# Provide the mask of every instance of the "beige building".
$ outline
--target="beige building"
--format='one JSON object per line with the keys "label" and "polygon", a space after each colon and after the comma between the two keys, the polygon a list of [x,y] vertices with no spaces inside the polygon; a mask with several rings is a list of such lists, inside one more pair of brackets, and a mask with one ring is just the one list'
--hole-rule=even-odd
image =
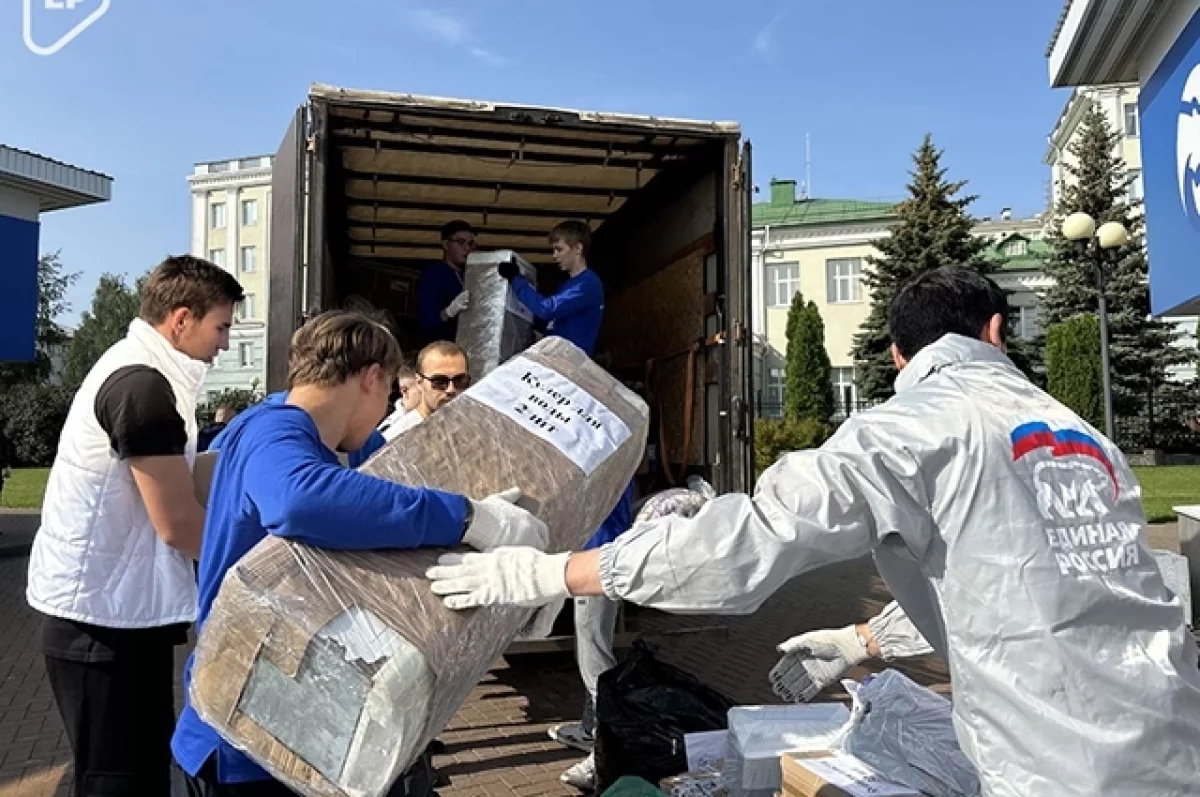
{"label": "beige building", "polygon": [[198,163],[188,179],[192,194],[191,252],[224,267],[237,278],[245,290],[246,300],[237,308],[229,350],[223,353],[206,376],[205,391],[210,397],[228,388],[245,389],[265,386],[266,327],[268,302],[272,155]]}
{"label": "beige building", "polygon": [[[853,411],[859,404],[852,351],[854,337],[870,313],[870,296],[861,278],[870,256],[879,254],[872,243],[888,235],[896,219],[892,203],[797,198],[795,181],[772,180],[770,200],[753,205],[752,255],[755,281],[754,325],[759,341],[755,376],[759,413],[767,417],[779,414],[783,399],[787,315],[795,292],[816,303],[822,316],[839,414]],[[1047,285],[1040,265],[1045,251],[1043,218],[1017,219],[1006,208],[994,218],[983,219],[975,231],[990,241],[992,254],[1006,263],[995,279],[1010,295],[1010,301],[1016,308],[1016,334],[1033,339],[1041,332],[1037,314],[1037,292]]]}
{"label": "beige building", "polygon": [[1055,205],[1059,201],[1063,187],[1069,180],[1065,167],[1076,162],[1069,150],[1070,146],[1077,139],[1088,99],[1097,104],[1105,114],[1112,129],[1121,136],[1117,154],[1121,157],[1133,179],[1129,189],[1129,200],[1139,202],[1144,198],[1138,103],[1139,88],[1135,82],[1107,86],[1088,86],[1074,89],[1051,133],[1044,163],[1052,168],[1052,198]]}

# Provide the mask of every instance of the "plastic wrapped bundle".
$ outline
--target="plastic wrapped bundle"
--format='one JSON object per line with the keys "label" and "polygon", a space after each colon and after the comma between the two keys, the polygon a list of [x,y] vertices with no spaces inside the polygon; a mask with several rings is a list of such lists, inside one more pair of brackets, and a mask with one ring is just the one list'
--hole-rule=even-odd
{"label": "plastic wrapped bundle", "polygon": [[[191,697],[200,716],[282,782],[305,795],[382,795],[452,717],[472,689],[529,618],[531,611],[507,606],[452,613],[430,592],[424,574],[442,551],[431,549],[385,552],[333,552],[267,538],[228,572],[197,646]],[[547,338],[506,364],[371,458],[361,470],[403,484],[434,486],[479,498],[515,485],[525,493],[521,503],[548,523],[552,552],[579,548],[614,507],[642,458],[649,413],[643,402],[562,338]]]}
{"label": "plastic wrapped bundle", "polygon": [[472,380],[478,381],[500,364],[529,347],[533,342],[533,315],[514,295],[507,280],[500,276],[497,265],[511,261],[516,262],[523,276],[536,283],[535,268],[509,249],[491,252],[473,253],[468,258],[464,275],[464,287],[470,294],[469,305],[459,318],[456,342],[466,351]]}

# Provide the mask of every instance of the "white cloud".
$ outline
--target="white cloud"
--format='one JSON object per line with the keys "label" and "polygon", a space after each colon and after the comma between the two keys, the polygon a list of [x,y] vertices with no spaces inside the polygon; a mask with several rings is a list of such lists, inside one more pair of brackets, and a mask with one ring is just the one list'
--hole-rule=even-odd
{"label": "white cloud", "polygon": [[771,52],[773,47],[775,30],[791,8],[791,2],[786,2],[770,21],[759,30],[755,36],[752,44],[754,52],[760,56],[767,57]]}
{"label": "white cloud", "polygon": [[455,49],[460,49],[480,61],[492,66],[503,66],[509,63],[509,59],[482,45],[466,20],[451,13],[423,7],[405,9],[402,13],[403,21],[417,34],[427,39]]}

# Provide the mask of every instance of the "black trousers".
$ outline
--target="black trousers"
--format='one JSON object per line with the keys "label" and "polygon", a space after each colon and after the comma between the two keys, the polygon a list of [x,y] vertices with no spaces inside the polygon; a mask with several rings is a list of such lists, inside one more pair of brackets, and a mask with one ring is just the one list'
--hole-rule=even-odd
{"label": "black trousers", "polygon": [[45,659],[48,676],[74,757],[74,797],[114,797],[118,795],[169,795],[171,760],[170,744],[175,722],[173,681],[174,665],[172,645],[147,647],[140,656],[102,662],[80,662],[47,655]]}

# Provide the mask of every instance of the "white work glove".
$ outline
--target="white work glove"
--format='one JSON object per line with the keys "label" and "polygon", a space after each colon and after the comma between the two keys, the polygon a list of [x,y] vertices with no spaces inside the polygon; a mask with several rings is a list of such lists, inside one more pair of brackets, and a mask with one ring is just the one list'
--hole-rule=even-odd
{"label": "white work glove", "polygon": [[839,629],[827,629],[810,632],[794,637],[780,644],[777,648],[783,655],[769,675],[773,690],[782,699],[792,702],[806,702],[837,681],[852,667],[862,663],[871,657],[865,645],[860,639],[854,625]]}
{"label": "white work glove", "polygon": [[455,318],[468,307],[470,297],[469,292],[464,290],[454,298],[451,302],[443,311],[447,319]]}
{"label": "white work glove", "polygon": [[515,639],[522,641],[535,640],[547,638],[551,633],[555,622],[562,611],[565,604],[565,597],[536,609],[532,616],[522,628]]}
{"label": "white work glove", "polygon": [[487,551],[504,546],[527,546],[543,551],[549,543],[548,528],[545,523],[531,513],[514,504],[522,497],[519,488],[513,487],[479,501],[472,501],[473,517],[462,538],[463,543],[481,551]]}
{"label": "white work glove", "polygon": [[547,554],[530,547],[503,547],[487,553],[443,554],[436,565],[425,573],[431,581],[431,592],[442,597],[444,604],[453,611],[489,605],[506,604],[534,608],[564,600],[569,596],[565,573],[569,553]]}

